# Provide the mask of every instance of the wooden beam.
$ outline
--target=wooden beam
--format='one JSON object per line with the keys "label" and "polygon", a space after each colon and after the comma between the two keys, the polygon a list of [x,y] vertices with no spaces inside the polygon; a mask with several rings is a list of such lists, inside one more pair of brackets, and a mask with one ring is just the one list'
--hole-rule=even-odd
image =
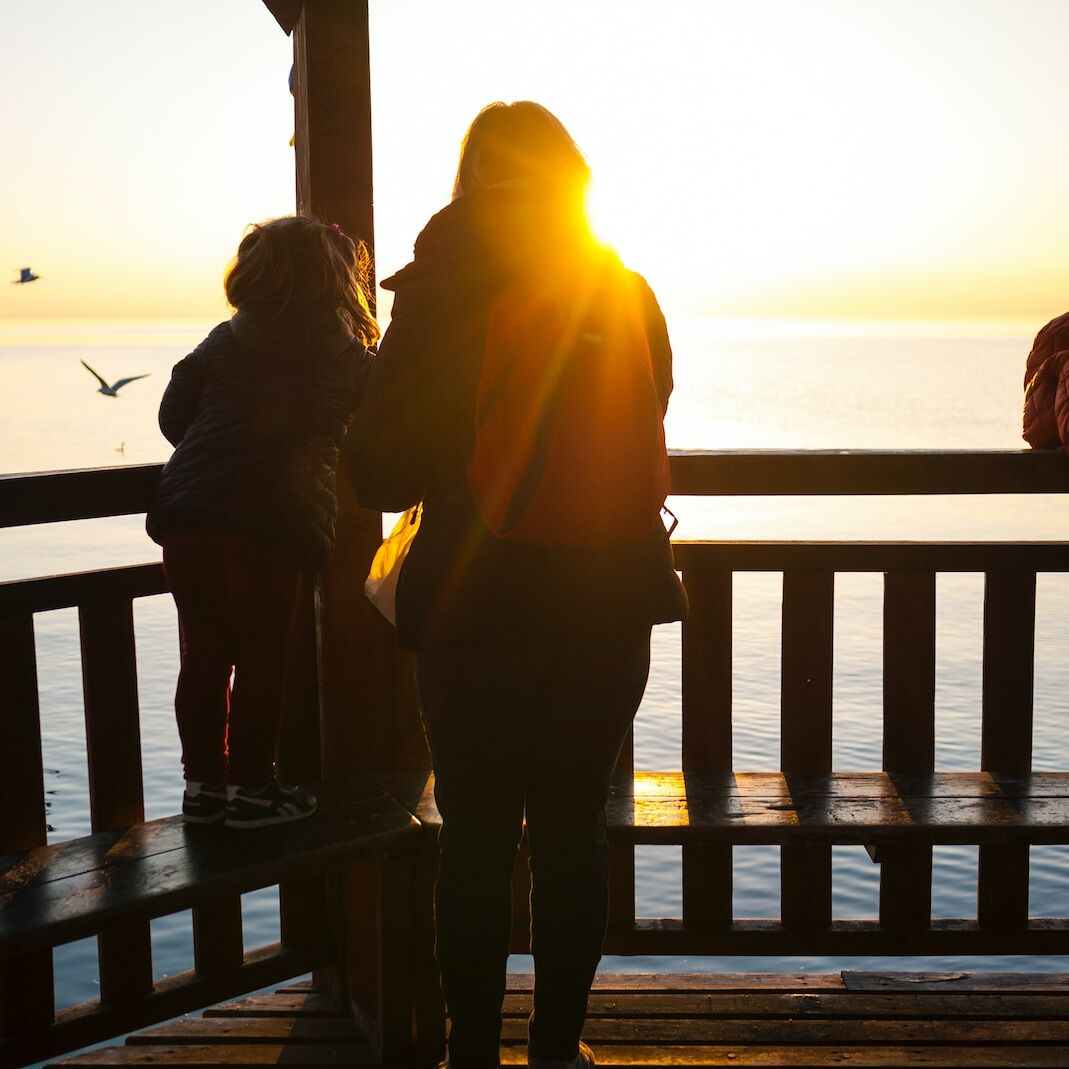
{"label": "wooden beam", "polygon": [[303,4],[303,0],[264,0],[265,5],[274,17],[280,26],[287,35],[293,31],[298,21]]}

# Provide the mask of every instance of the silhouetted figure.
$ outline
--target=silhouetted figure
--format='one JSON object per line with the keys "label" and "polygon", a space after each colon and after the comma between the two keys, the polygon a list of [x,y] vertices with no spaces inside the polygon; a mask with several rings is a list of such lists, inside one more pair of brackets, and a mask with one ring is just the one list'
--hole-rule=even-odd
{"label": "silhouetted figure", "polygon": [[176,449],[161,473],[147,518],[148,535],[163,546],[164,569],[178,609],[182,661],[175,699],[186,784],[182,812],[186,822],[256,828],[302,819],[316,810],[313,794],[278,782],[274,764],[284,701],[286,656],[302,587],[327,559],[335,538],[336,472],[340,444],[364,386],[371,357],[366,348],[379,336],[364,291],[368,265],[367,251],[337,228],[298,216],[255,225],[245,236],[225,280],[226,295],[237,314],[214,329],[192,354],[176,364],[159,408],[160,429]]}
{"label": "silhouetted figure", "polygon": [[[451,1021],[449,1060],[452,1069],[497,1067],[511,921],[510,879],[525,819],[532,869],[532,941],[536,978],[528,1064],[582,1067],[593,1059],[579,1039],[606,926],[608,877],[604,811],[611,774],[647,682],[651,624],[681,619],[686,607],[659,512],[664,492],[663,413],[672,387],[671,352],[663,317],[646,283],[593,241],[582,207],[590,170],[565,128],[542,106],[491,104],[478,115],[464,138],[452,202],[432,218],[417,239],[413,262],[382,284],[396,293],[391,321],[345,448],[359,498],[371,506],[397,512],[423,499],[423,521],[401,572],[397,595],[398,642],[416,652],[419,693],[436,776],[435,794],[443,821],[436,899],[437,958]],[[610,511],[602,515],[575,493],[584,486]],[[621,374],[602,381],[616,360]]]}

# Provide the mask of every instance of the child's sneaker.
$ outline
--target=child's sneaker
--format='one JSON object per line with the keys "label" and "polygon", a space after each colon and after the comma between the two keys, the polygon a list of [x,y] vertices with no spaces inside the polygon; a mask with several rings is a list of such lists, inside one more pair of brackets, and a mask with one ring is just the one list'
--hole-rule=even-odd
{"label": "child's sneaker", "polygon": [[286,786],[276,780],[255,791],[236,785],[228,785],[224,824],[231,828],[260,828],[300,820],[310,816],[316,811],[316,797],[304,788]]}
{"label": "child's sneaker", "polygon": [[186,823],[201,824],[210,824],[219,822],[224,818],[227,800],[226,786],[222,784],[212,785],[197,781],[187,781],[183,795],[182,810],[183,819]]}

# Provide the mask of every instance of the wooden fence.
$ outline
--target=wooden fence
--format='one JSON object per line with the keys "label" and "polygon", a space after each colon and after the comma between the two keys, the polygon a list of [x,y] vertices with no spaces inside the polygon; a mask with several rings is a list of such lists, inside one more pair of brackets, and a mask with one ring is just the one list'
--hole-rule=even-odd
{"label": "wooden fence", "polygon": [[[1069,543],[679,542],[675,548],[692,607],[683,631],[682,772],[687,775],[732,773],[732,581],[738,571],[782,572],[781,772],[787,777],[831,774],[834,573],[876,571],[884,575],[883,771],[924,777],[934,772],[935,578],[938,572],[983,572],[985,581],[981,772],[1020,775],[1030,771],[1035,573],[1069,571]],[[931,921],[931,845],[880,846],[880,916],[866,921],[832,918],[831,845],[795,838],[781,846],[781,916],[770,919],[733,916],[730,841],[687,841],[683,848],[683,918],[635,918],[633,845],[614,844],[610,954],[928,954],[1069,952],[1069,919],[1028,919],[1028,843],[989,843],[980,848],[977,917]],[[45,844],[46,832],[33,618],[36,612],[77,606],[80,622],[91,815],[94,832],[128,828],[144,821],[132,601],[167,590],[160,564],[151,564],[0,583],[0,707],[6,744],[0,748],[0,780],[6,787],[0,854],[15,854]],[[295,949],[323,917],[323,886],[282,885],[282,943],[249,951],[243,944],[238,894],[194,910],[195,970],[161,982],[153,979],[148,920],[136,916],[99,934],[101,1000],[54,1014],[51,951],[37,951],[0,963],[3,1021],[60,1025],[74,1047],[302,972],[322,961]],[[1058,453],[677,453],[671,462],[678,495],[822,495],[1062,493],[1069,491],[1069,459]],[[160,467],[146,466],[0,477],[0,527],[143,512]],[[319,648],[361,644],[360,634],[337,634],[341,614],[320,625]],[[317,751],[314,671],[308,678],[305,759]],[[411,705],[411,692],[398,684],[392,700]],[[314,641],[311,605],[306,636]],[[620,768],[632,767],[628,750]]]}

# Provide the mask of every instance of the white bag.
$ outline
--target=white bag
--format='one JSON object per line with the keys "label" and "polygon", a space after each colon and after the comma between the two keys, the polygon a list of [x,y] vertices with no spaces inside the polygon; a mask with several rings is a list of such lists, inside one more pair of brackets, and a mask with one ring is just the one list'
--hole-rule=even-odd
{"label": "white bag", "polygon": [[396,590],[402,566],[419,527],[422,511],[422,502],[408,509],[401,515],[390,534],[382,543],[374,556],[364,587],[366,597],[390,623],[396,624]]}

